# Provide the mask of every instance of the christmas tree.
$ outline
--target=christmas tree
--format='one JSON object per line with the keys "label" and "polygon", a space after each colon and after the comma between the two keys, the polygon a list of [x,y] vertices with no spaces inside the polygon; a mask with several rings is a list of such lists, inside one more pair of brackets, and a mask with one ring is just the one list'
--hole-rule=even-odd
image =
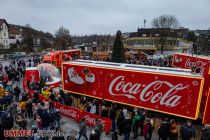
{"label": "christmas tree", "polygon": [[112,53],[111,61],[113,62],[120,63],[125,63],[126,61],[125,57],[124,48],[121,36],[121,31],[117,31],[116,37],[113,50]]}

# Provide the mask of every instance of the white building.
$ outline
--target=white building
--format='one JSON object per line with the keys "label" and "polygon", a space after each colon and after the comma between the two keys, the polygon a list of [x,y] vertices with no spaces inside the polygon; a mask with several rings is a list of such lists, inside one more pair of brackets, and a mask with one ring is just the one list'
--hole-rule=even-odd
{"label": "white building", "polygon": [[9,41],[8,29],[8,25],[5,19],[0,19],[0,49],[9,49],[10,48]]}

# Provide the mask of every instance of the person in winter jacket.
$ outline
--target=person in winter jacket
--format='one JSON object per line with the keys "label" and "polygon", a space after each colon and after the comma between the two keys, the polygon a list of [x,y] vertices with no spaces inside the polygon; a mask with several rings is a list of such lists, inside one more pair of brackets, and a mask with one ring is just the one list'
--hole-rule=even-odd
{"label": "person in winter jacket", "polygon": [[112,135],[112,140],[118,140],[118,132],[119,131],[115,130]]}
{"label": "person in winter jacket", "polygon": [[43,128],[42,123],[41,117],[39,116],[37,116],[36,122],[39,129],[42,129]]}
{"label": "person in winter jacket", "polygon": [[14,89],[15,100],[18,102],[19,102],[19,98],[21,91],[19,87],[17,85]]}
{"label": "person in winter jacket", "polygon": [[17,114],[15,121],[18,126],[22,129],[27,129],[27,123],[28,123],[22,114]]}
{"label": "person in winter jacket", "polygon": [[12,102],[10,105],[10,109],[9,110],[12,116],[16,116],[17,112],[17,108],[18,104],[16,102]]}
{"label": "person in winter jacket", "polygon": [[169,140],[178,140],[178,136],[177,127],[176,121],[172,120],[171,123],[169,133]]}
{"label": "person in winter jacket", "polygon": [[35,103],[32,103],[32,109],[33,115],[33,119],[36,120],[38,107],[37,107]]}
{"label": "person in winter jacket", "polygon": [[27,115],[29,119],[33,118],[33,113],[32,108],[33,108],[31,99],[28,99],[27,104]]}
{"label": "person in winter jacket", "polygon": [[136,113],[135,111],[135,114],[132,121],[132,126],[134,135],[134,139],[138,137],[138,131],[140,124],[140,116],[137,111]]}
{"label": "person in winter jacket", "polygon": [[19,103],[19,106],[21,110],[21,113],[25,115],[25,114],[27,107],[27,102],[25,100],[21,100]]}
{"label": "person in winter jacket", "polygon": [[64,137],[60,128],[56,128],[56,134],[60,134],[59,136],[55,136],[51,139],[54,140],[65,140],[65,137]]}
{"label": "person in winter jacket", "polygon": [[110,112],[109,117],[112,121],[112,127],[111,131],[113,131],[113,133],[116,129],[116,120],[115,122],[116,118],[116,110],[115,105],[112,105]]}
{"label": "person in winter jacket", "polygon": [[195,138],[196,136],[196,132],[195,128],[192,124],[190,120],[188,120],[186,125],[182,126],[181,131],[182,139],[185,140],[190,140]]}
{"label": "person in winter jacket", "polygon": [[119,131],[119,132],[120,137],[123,133],[124,128],[123,123],[125,118],[122,110],[120,108],[119,112],[119,116],[117,120],[117,127]]}
{"label": "person in winter jacket", "polygon": [[81,136],[82,136],[87,140],[88,140],[87,134],[85,133],[87,133],[87,129],[86,122],[85,118],[81,118],[81,120],[79,124],[79,135],[78,140],[80,140]]}
{"label": "person in winter jacket", "polygon": [[151,140],[152,134],[152,127],[150,123],[150,119],[147,119],[143,126],[143,135],[145,139],[146,140]]}
{"label": "person in winter jacket", "polygon": [[146,112],[142,111],[140,113],[140,128],[141,130],[140,135],[143,136],[143,130],[145,119],[145,113]]}
{"label": "person in winter jacket", "polygon": [[12,129],[12,128],[14,124],[14,119],[12,115],[10,114],[12,113],[6,112],[6,114],[4,122],[5,126],[5,130],[9,130]]}
{"label": "person in winter jacket", "polygon": [[94,129],[99,135],[100,137],[103,132],[103,125],[99,120],[97,117],[95,120],[95,129]]}
{"label": "person in winter jacket", "polygon": [[124,131],[124,140],[129,140],[131,130],[132,122],[131,117],[130,119],[130,114],[128,113],[127,112],[125,120],[123,121]]}
{"label": "person in winter jacket", "polygon": [[167,140],[168,138],[169,133],[168,135],[170,127],[170,126],[168,118],[165,118],[163,122],[162,122],[160,127],[158,131],[159,139],[163,140]]}
{"label": "person in winter jacket", "polygon": [[60,114],[60,110],[58,109],[56,109],[55,114],[55,120],[57,124],[57,128],[60,128],[60,121],[61,117]]}
{"label": "person in winter jacket", "polygon": [[201,136],[201,140],[210,140],[210,125],[206,124],[202,130]]}

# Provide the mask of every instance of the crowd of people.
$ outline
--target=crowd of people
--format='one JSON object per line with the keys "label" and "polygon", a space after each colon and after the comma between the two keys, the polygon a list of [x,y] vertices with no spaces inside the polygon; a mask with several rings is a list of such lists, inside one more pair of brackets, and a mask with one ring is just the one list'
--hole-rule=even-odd
{"label": "crowd of people", "polygon": [[[132,139],[136,139],[144,137],[145,140],[151,140],[153,136],[153,132],[156,132],[161,140],[179,140],[177,139],[189,140],[197,138],[199,134],[198,133],[195,127],[190,120],[187,120],[186,123],[181,124],[174,119],[169,120],[167,117],[163,118],[156,116],[149,115],[149,111],[119,104],[108,102],[108,101],[91,98],[70,93],[65,93],[61,90],[57,93],[53,92],[48,89],[49,93],[46,97],[53,101],[55,101],[66,105],[75,107],[81,110],[100,115],[102,117],[106,117],[112,120],[112,127],[111,131],[113,140],[118,140],[119,136],[123,135],[124,139],[127,140]],[[79,140],[82,135],[86,140],[88,139],[87,132],[86,119],[82,118],[80,123],[79,130]],[[90,140],[99,140],[103,129],[97,130],[99,129],[94,129],[89,138]],[[204,125],[202,133],[202,140],[209,139],[210,129],[209,125]],[[93,134],[96,137],[93,139]]]}
{"label": "crowd of people", "polygon": [[[24,60],[16,60],[12,61],[10,66],[0,67],[0,135],[0,139],[4,140],[5,139],[3,131],[6,130],[33,129],[35,133],[38,130],[52,130],[56,132],[62,132],[62,126],[60,125],[61,117],[60,110],[56,109],[53,103],[53,101],[80,109],[81,110],[100,115],[102,117],[106,117],[112,120],[111,137],[112,140],[118,140],[119,136],[123,135],[124,140],[137,139],[144,137],[145,140],[151,140],[153,136],[153,133],[157,133],[160,140],[177,140],[181,138],[183,140],[190,140],[195,139],[198,135],[195,127],[190,120],[183,124],[178,123],[175,119],[162,118],[158,116],[149,115],[151,112],[138,108],[136,108],[120,104],[109,102],[105,100],[101,100],[65,92],[61,89],[58,91],[54,91],[50,88],[46,86],[45,81],[41,80],[40,82],[33,82],[29,83],[29,86],[34,92],[33,96],[30,96],[21,89],[21,80],[24,76],[24,72],[27,66],[28,67],[34,66],[41,62],[32,60],[27,60],[27,64]],[[87,131],[89,128],[85,119],[83,117],[79,123],[79,132],[77,138],[79,140],[82,136],[87,140],[98,140],[102,139],[103,131],[103,127],[104,127],[98,119],[95,120],[95,126],[90,130],[92,130],[89,136],[87,136]],[[146,60],[142,59],[140,62],[147,65],[169,66],[169,59],[153,60]],[[210,140],[210,126],[206,125],[202,128],[201,140]],[[34,136],[26,139],[38,140],[41,139],[50,139],[46,137]],[[39,93],[50,100],[44,102],[39,99]],[[63,135],[62,137],[53,137],[52,140],[61,140],[65,139]],[[129,63],[139,62],[136,60],[129,60]],[[67,139],[73,139],[70,135]]]}
{"label": "crowd of people", "polygon": [[[126,59],[126,63],[131,64],[143,65],[154,66],[168,67],[172,67],[172,56],[170,56],[163,58],[159,57],[161,58],[151,58],[143,57],[141,58],[133,56],[134,57],[130,57]],[[111,59],[109,58],[101,58],[93,57],[95,58],[90,57],[89,60],[100,61],[111,62]]]}

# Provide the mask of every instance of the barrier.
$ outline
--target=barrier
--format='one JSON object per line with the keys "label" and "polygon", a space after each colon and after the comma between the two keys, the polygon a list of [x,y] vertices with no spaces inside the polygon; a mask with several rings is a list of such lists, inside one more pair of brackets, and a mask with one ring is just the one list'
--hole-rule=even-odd
{"label": "barrier", "polygon": [[[95,124],[95,120],[97,117],[102,124],[103,124],[105,133],[109,133],[110,129],[111,129],[112,121],[110,119],[103,117],[102,117],[99,115],[94,114],[84,111],[82,111],[76,108],[62,104],[58,103],[59,102],[54,102],[55,108],[60,110],[62,115],[66,117],[70,118],[77,122],[79,122],[81,118],[86,118],[87,124],[89,126],[94,126]],[[27,85],[27,81],[25,80],[23,80],[23,88],[27,94],[31,97],[32,97],[33,93],[33,90],[29,89]],[[41,95],[39,95],[39,99],[42,101],[47,101],[49,100],[45,98]]]}

